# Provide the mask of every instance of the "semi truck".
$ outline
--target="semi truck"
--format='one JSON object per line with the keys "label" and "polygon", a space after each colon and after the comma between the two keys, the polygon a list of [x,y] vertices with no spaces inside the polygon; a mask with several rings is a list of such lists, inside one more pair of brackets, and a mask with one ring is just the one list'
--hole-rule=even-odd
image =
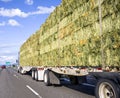
{"label": "semi truck", "polygon": [[86,82],[86,76],[90,75],[95,78],[97,82],[95,85],[95,94],[96,98],[120,98],[120,0],[62,0],[61,4],[54,9],[54,10],[40,27],[40,29],[30,36],[23,44],[20,48],[19,57],[19,63],[18,72],[22,74],[26,74],[30,71],[32,79],[42,81],[44,82],[46,86],[57,85],[61,84],[60,78],[64,77],[68,78],[72,84],[78,84]]}

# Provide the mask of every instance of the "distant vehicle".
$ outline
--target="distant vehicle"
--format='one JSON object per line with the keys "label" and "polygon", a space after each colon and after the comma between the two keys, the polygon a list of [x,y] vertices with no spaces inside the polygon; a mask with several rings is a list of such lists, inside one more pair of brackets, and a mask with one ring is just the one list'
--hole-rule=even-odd
{"label": "distant vehicle", "polygon": [[2,69],[6,69],[6,66],[4,65],[1,66]]}

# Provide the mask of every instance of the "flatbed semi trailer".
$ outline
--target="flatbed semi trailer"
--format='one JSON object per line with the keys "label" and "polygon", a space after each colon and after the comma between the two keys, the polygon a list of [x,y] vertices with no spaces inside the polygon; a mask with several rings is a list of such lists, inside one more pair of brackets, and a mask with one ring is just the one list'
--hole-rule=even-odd
{"label": "flatbed semi trailer", "polygon": [[23,44],[20,49],[19,56],[19,64],[18,71],[22,74],[26,74],[27,72],[31,72],[31,75],[34,80],[44,81],[45,85],[48,86],[52,84],[60,84],[60,78],[64,76],[70,79],[71,84],[77,84],[86,82],[86,75],[90,75],[96,79],[97,83],[95,86],[95,94],[96,98],[120,98],[120,7],[120,0],[80,0],[82,1],[76,0],[62,0],[62,3],[58,6],[54,10],[42,25],[39,30],[29,37]]}

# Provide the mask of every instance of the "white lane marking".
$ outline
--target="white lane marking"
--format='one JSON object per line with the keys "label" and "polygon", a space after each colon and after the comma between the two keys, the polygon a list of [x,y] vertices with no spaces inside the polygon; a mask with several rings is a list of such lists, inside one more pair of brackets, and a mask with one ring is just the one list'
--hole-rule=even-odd
{"label": "white lane marking", "polygon": [[16,74],[12,75],[18,79],[18,76]]}
{"label": "white lane marking", "polygon": [[39,94],[28,85],[25,86],[30,90],[37,96],[40,98],[42,98]]}

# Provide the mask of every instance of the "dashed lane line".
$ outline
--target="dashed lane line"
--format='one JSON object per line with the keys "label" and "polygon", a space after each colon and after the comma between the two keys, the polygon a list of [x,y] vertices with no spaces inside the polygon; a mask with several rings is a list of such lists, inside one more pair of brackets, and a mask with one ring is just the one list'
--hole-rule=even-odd
{"label": "dashed lane line", "polygon": [[37,92],[28,85],[25,86],[30,90],[37,96],[39,97],[37,98],[42,98]]}

